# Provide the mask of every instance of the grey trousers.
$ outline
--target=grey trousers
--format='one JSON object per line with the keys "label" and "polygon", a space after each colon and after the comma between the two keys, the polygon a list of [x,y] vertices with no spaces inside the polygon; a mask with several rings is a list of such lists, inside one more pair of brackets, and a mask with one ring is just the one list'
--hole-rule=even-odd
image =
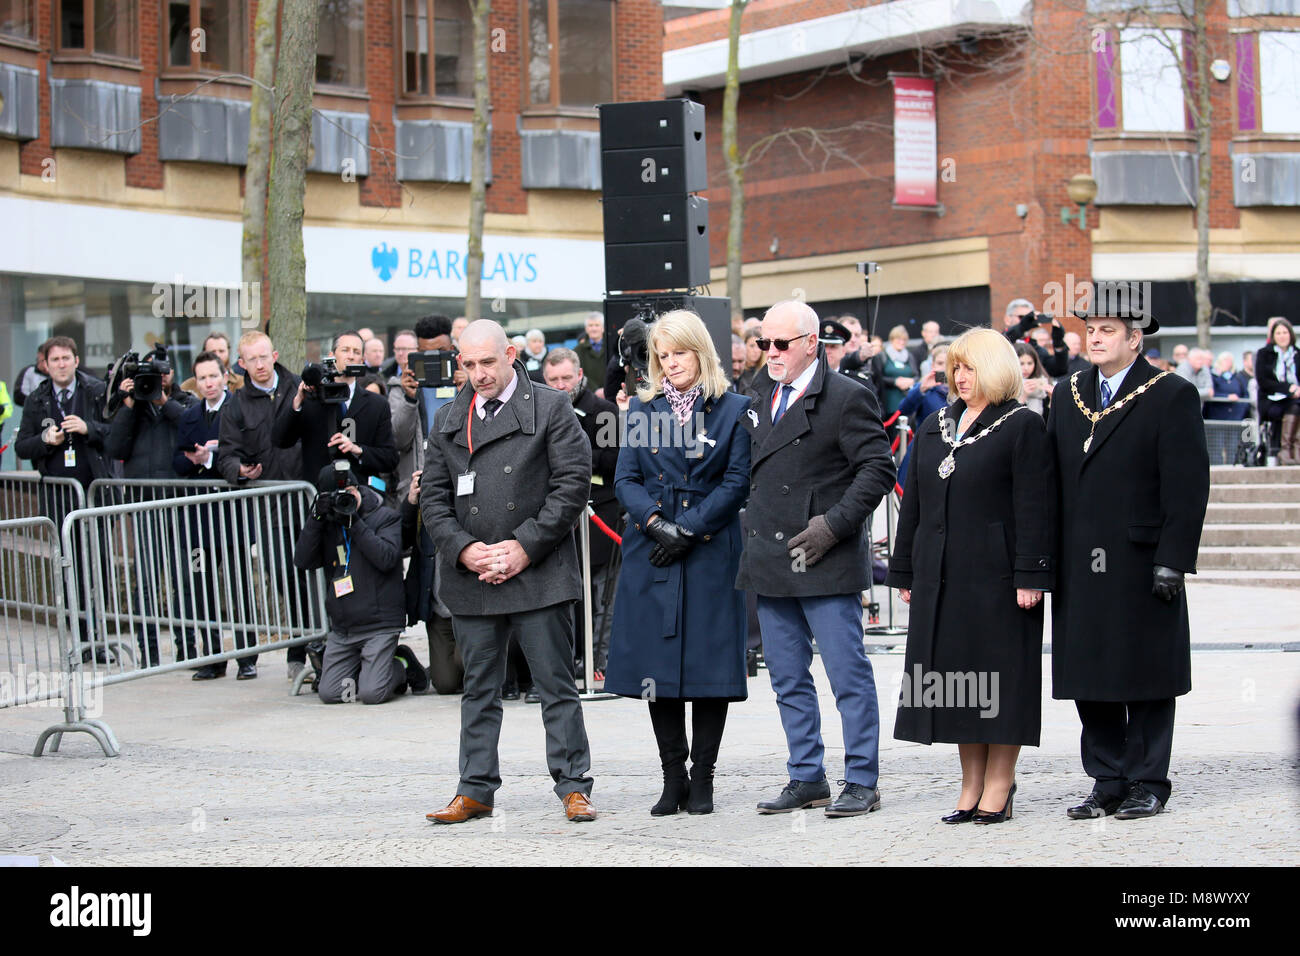
{"label": "grey trousers", "polygon": [[545,729],[547,763],[559,797],[575,792],[591,793],[589,745],[573,672],[574,655],[571,608],[567,602],[527,612],[485,616],[454,616],[454,630],[465,668],[461,713],[460,758],[460,782],[457,793],[491,806],[501,784],[498,747],[503,712],[501,693],[510,634],[514,629],[532,674],[534,686],[541,698],[541,713]]}
{"label": "grey trousers", "polygon": [[395,660],[394,654],[400,635],[396,630],[388,629],[383,631],[343,636],[331,630],[327,635],[318,694],[323,703],[338,703],[358,700],[366,704],[378,704],[389,700],[406,679],[405,668]]}

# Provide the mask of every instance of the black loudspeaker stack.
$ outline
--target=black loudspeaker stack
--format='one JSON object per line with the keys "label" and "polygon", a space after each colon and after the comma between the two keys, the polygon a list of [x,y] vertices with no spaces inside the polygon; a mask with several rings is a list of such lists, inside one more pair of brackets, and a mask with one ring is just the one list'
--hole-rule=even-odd
{"label": "black loudspeaker stack", "polygon": [[607,336],[612,343],[627,319],[636,316],[646,320],[674,309],[688,308],[702,316],[726,368],[730,360],[730,311],[728,299],[694,295],[694,289],[709,282],[708,201],[693,194],[707,188],[704,105],[685,99],[600,105]]}

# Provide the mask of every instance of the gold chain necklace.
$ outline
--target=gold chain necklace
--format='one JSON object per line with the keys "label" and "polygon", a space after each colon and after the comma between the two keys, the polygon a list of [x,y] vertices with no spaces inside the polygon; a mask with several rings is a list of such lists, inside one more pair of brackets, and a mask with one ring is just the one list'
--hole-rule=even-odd
{"label": "gold chain necklace", "polygon": [[1171,373],[1163,370],[1124,398],[1111,404],[1104,410],[1100,412],[1092,412],[1083,404],[1077,385],[1077,379],[1082,374],[1082,370],[1072,374],[1070,381],[1072,396],[1076,405],[1081,413],[1091,422],[1092,426],[1088,437],[1083,444],[1083,450],[1085,454],[1089,451],[1097,425],[1104,417],[1121,408],[1130,401],[1141,395],[1163,377]]}
{"label": "gold chain necklace", "polygon": [[939,412],[939,424],[940,434],[943,439],[950,447],[949,453],[941,462],[938,468],[938,473],[943,480],[949,478],[955,470],[955,452],[958,448],[972,444],[994,431],[1012,415],[1021,410],[1029,410],[1023,405],[1017,405],[994,422],[985,430],[974,436],[967,437],[958,442],[950,435],[946,415],[947,408],[941,408]]}

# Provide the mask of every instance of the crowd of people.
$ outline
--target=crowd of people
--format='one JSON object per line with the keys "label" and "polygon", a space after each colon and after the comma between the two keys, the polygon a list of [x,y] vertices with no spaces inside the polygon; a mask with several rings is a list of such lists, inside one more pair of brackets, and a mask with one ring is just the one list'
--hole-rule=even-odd
{"label": "crowd of people", "polygon": [[[1211,373],[1199,349],[1173,374],[1143,347],[1144,329],[1124,317],[1088,317],[1083,338],[1018,299],[1007,307],[1002,331],[976,327],[947,342],[937,321],[923,322],[919,344],[900,325],[872,339],[853,315],[822,319],[803,302],[785,301],[735,328],[729,369],[695,313],[668,312],[650,327],[646,367],[626,367],[593,312],[575,349],[548,346],[540,329],[511,341],[498,323],[428,315],[393,337],[393,355],[366,329],[336,333],[329,354],[344,392],[327,401],[316,379],[286,369],[265,332],[209,336],[181,387],[165,374],[159,394],[143,401],[129,379],[107,385],[81,370],[75,341],[58,337],[43,344],[15,450],[43,473],[89,481],[106,476],[310,481],[320,492],[302,527],[261,528],[298,569],[325,575],[326,640],[289,649],[289,677],[311,662],[321,701],[379,704],[405,692],[461,695],[460,780],[453,801],[427,819],[451,824],[490,814],[501,779],[497,747],[505,698],[540,702],[549,771],[569,821],[594,820],[590,753],[576,682],[584,601],[596,622],[592,666],[605,691],[647,701],[664,783],[651,814],[709,813],[729,708],[745,699],[759,640],[786,738],[788,785],[756,809],[765,815],[823,806],[828,816],[855,816],[879,809],[879,707],[872,668],[863,646],[861,593],[872,584],[870,514],[901,484],[901,517],[886,580],[911,607],[905,677],[894,734],[902,740],[958,744],[962,783],[947,824],[1011,819],[1020,749],[1039,743],[1043,593],[1053,592],[1053,695],[1077,701],[1090,794],[1069,816],[1138,818],[1158,813],[1168,798],[1174,700],[1191,688],[1185,573],[1192,573],[1209,489],[1201,404],[1230,385],[1231,356]],[[1300,401],[1290,323],[1278,319],[1254,361],[1261,397],[1287,448],[1297,441]],[[815,645],[834,693],[846,751],[839,794],[828,786],[812,660]],[[575,530],[589,512],[622,538],[592,533],[592,589],[584,589]],[[431,385],[411,357],[454,352],[454,376]],[[218,652],[220,635],[178,635],[177,659]],[[256,635],[235,635],[239,678],[257,677]],[[900,418],[913,422],[915,439],[898,468],[890,440]],[[427,667],[399,635],[421,622],[429,640]],[[223,661],[194,670],[195,681],[224,676]]]}

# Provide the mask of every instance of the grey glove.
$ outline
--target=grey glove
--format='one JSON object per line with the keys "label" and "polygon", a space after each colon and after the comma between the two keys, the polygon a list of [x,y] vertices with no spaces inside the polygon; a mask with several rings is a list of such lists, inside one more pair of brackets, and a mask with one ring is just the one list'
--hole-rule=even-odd
{"label": "grey glove", "polygon": [[1184,575],[1181,571],[1158,565],[1153,569],[1153,595],[1167,602],[1172,602],[1184,588]]}
{"label": "grey glove", "polygon": [[831,530],[825,516],[819,515],[812,518],[805,529],[790,540],[788,548],[791,553],[802,549],[806,566],[811,566],[825,556],[838,540]]}

